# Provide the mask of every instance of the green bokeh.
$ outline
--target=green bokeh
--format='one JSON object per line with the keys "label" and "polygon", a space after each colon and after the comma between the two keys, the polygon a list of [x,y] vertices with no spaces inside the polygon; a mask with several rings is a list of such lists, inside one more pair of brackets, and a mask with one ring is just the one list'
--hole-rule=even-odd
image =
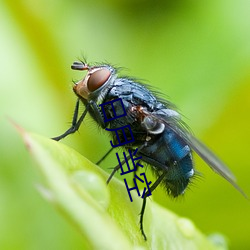
{"label": "green bokeh", "polygon": [[[196,1],[118,1],[44,1],[0,1],[0,64],[1,68],[0,85],[0,157],[0,249],[79,249],[82,244],[81,236],[57,211],[43,200],[34,188],[39,179],[39,175],[35,170],[21,140],[8,120],[9,116],[26,129],[50,137],[62,133],[69,125],[73,111],[75,99],[71,89],[71,80],[82,78],[82,73],[69,70],[71,63],[84,54],[90,62],[107,61],[113,64],[127,68],[123,73],[144,79],[169,97],[180,109],[185,116],[185,120],[197,136],[213,149],[231,168],[245,192],[250,195],[248,169],[250,164],[248,158],[250,135],[249,129],[250,89],[250,2],[246,0]],[[221,232],[226,235],[231,244],[231,249],[249,249],[250,213],[250,203],[221,178],[213,173],[203,162],[196,158],[196,164],[199,171],[203,173],[204,178],[196,180],[184,198],[174,201],[167,197],[161,188],[154,195],[154,199],[181,215],[190,218],[205,233]],[[62,141],[95,162],[109,147],[108,137],[94,126],[92,121],[88,118],[78,133]],[[105,160],[102,166],[107,169],[115,164],[115,159]]]}

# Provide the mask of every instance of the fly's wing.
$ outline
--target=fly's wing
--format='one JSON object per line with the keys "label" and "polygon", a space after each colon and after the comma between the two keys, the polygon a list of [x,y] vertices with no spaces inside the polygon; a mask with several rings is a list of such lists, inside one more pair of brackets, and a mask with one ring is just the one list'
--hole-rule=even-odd
{"label": "fly's wing", "polygon": [[213,170],[224,178],[236,188],[241,194],[247,198],[248,198],[241,188],[237,185],[235,176],[233,174],[225,164],[209,149],[201,142],[196,138],[190,134],[186,134],[185,136],[181,136],[194,151],[210,166]]}
{"label": "fly's wing", "polygon": [[235,187],[241,194],[247,198],[248,198],[241,188],[237,185],[235,176],[233,174],[223,162],[209,149],[201,142],[191,134],[185,126],[177,116],[166,115],[162,115],[162,111],[160,115],[155,113],[153,115],[158,121],[163,123],[166,127],[168,127],[172,130],[183,140],[210,166],[214,171],[220,175]]}

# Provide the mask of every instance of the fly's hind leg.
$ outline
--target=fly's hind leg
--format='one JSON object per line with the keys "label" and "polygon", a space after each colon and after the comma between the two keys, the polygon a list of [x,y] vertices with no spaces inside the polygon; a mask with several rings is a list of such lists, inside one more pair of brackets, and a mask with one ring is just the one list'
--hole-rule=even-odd
{"label": "fly's hind leg", "polygon": [[144,194],[142,206],[140,214],[140,230],[142,234],[145,241],[147,240],[146,234],[145,234],[143,225],[143,221],[146,205],[146,200],[148,196],[148,194],[151,192],[152,193],[162,181],[166,175],[167,173],[167,171],[164,171],[166,172],[162,172],[164,173],[158,177],[158,178],[153,184],[150,188],[150,192],[149,190]]}

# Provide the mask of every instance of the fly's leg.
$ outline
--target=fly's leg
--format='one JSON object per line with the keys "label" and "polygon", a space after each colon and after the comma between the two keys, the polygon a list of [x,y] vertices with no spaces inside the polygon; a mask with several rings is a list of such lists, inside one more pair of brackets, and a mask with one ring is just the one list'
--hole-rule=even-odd
{"label": "fly's leg", "polygon": [[[143,226],[143,222],[144,214],[146,206],[146,200],[149,193],[149,191],[148,191],[144,194],[142,206],[140,214],[140,230],[143,236],[145,241],[147,240],[146,234],[145,234]],[[165,176],[166,176],[167,172],[166,170],[162,175],[158,177],[158,178],[150,188],[151,193],[153,192],[162,181]]]}
{"label": "fly's leg", "polygon": [[[144,194],[142,206],[140,214],[140,230],[143,236],[145,241],[147,240],[146,234],[145,234],[143,226],[143,221],[146,205],[146,200],[149,193],[149,191],[148,191]],[[163,180],[167,173],[167,171],[164,171],[162,175],[160,175],[150,188],[151,193],[155,190],[162,181]],[[120,164],[118,164],[113,170],[109,177],[107,181],[107,185],[110,182],[114,175],[120,168]],[[111,148],[104,156],[101,160],[102,160],[111,152],[113,148]],[[138,152],[140,152],[141,149],[147,145],[146,143],[142,145],[142,146],[138,148]],[[122,166],[126,161],[125,158],[121,163]],[[128,159],[126,160],[130,160],[130,155],[129,155],[125,157]]]}
{"label": "fly's leg", "polygon": [[[120,169],[120,164],[118,164],[113,170],[108,179],[106,183],[109,184],[109,183],[113,177],[116,172]],[[125,158],[121,163],[121,165],[124,165],[125,161],[126,162]],[[129,154],[127,157],[126,155],[127,160],[131,160],[129,159],[131,158]]]}
{"label": "fly's leg", "polygon": [[[117,165],[113,170],[108,179],[106,182],[107,184],[108,185],[111,180],[116,172],[120,169],[120,165]],[[125,163],[125,159],[122,163],[123,165]]]}
{"label": "fly's leg", "polygon": [[[116,172],[120,169],[120,164],[118,164],[118,165],[114,167],[112,172],[109,177],[106,183],[109,184],[109,183],[113,177]],[[113,148],[109,150],[106,154],[101,160],[103,160],[103,158],[104,158],[111,152]],[[142,146],[138,148],[138,151],[142,149],[146,144],[142,145]],[[126,155],[127,160],[130,160],[131,158],[129,154],[127,157]],[[121,163],[121,165],[124,165],[125,161],[126,162],[125,158]],[[134,178],[136,173],[137,170],[134,172]]]}
{"label": "fly's leg", "polygon": [[51,138],[54,140],[58,141],[64,138],[70,134],[75,133],[79,128],[82,122],[90,108],[92,108],[92,110],[98,122],[101,126],[103,128],[105,128],[104,120],[102,115],[97,105],[94,101],[90,101],[86,107],[86,108],[80,117],[78,121],[77,119],[78,119],[79,108],[80,100],[78,99],[76,103],[71,127],[64,133],[61,135],[57,137]]}
{"label": "fly's leg", "polygon": [[86,107],[86,108],[80,117],[78,121],[77,118],[78,120],[79,104],[79,98],[76,103],[71,127],[64,133],[62,135],[52,138],[54,140],[58,141],[64,138],[70,134],[75,133],[79,128],[81,124],[89,109],[89,106]]}
{"label": "fly's leg", "polygon": [[111,153],[111,152],[114,148],[113,147],[110,149],[109,150],[97,163],[95,164],[98,165]]}
{"label": "fly's leg", "polygon": [[[120,165],[117,165],[117,166],[113,168],[113,170],[106,183],[108,184],[111,180],[115,173],[120,169]],[[111,153],[114,148],[111,148],[96,164],[97,165],[98,165]],[[125,162],[125,161],[124,159],[121,163],[122,166]],[[130,157],[131,156],[126,156],[129,161]],[[134,176],[135,178],[136,171],[134,172]]]}
{"label": "fly's leg", "polygon": [[[118,164],[113,170],[109,177],[107,181],[107,184],[109,184],[109,183],[113,177],[116,172],[120,169],[120,165]],[[138,153],[145,145],[146,147],[146,143],[144,144],[138,148]],[[112,150],[113,148],[112,149],[107,152],[109,153],[106,153],[106,154],[101,160],[107,156]],[[131,158],[130,155],[126,156],[127,161],[128,160],[132,159]],[[125,158],[121,163],[122,166],[126,161]],[[134,176],[135,178],[136,171],[134,172]]]}

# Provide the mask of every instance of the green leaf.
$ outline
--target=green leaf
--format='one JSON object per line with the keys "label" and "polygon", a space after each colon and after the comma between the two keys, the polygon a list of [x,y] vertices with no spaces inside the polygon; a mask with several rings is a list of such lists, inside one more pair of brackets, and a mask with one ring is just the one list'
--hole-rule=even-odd
{"label": "green leaf", "polygon": [[206,236],[201,233],[189,219],[179,217],[173,213],[157,205],[152,199],[148,199],[144,220],[144,227],[148,240],[144,241],[139,228],[139,214],[141,207],[142,199],[133,194],[133,202],[130,202],[124,183],[114,178],[108,186],[106,184],[108,174],[74,150],[56,141],[23,131],[19,128],[25,143],[30,153],[35,160],[44,177],[45,186],[39,184],[39,190],[47,200],[53,204],[81,233],[84,239],[85,245],[82,249],[125,249],[123,250],[133,249],[226,249],[225,244],[220,245],[216,245],[209,241]]}

